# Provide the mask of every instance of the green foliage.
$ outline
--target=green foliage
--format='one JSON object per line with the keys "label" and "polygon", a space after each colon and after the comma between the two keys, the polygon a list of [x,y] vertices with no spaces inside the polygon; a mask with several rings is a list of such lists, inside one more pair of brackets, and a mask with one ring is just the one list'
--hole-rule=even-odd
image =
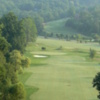
{"label": "green foliage", "polygon": [[0,24],[0,37],[2,33],[2,29],[4,28],[4,25],[2,24]]}
{"label": "green foliage", "polygon": [[0,81],[3,81],[5,79],[6,75],[6,71],[4,67],[5,66],[0,66]]}
{"label": "green foliage", "polygon": [[8,53],[11,46],[4,37],[0,37],[0,51],[2,51],[4,55],[5,53],[6,55],[7,51]]}
{"label": "green foliage", "polygon": [[76,13],[75,9],[76,11],[74,1],[70,1],[69,4],[70,2],[70,6],[68,12],[68,16],[70,17],[74,17]]}
{"label": "green foliage", "polygon": [[97,34],[93,34],[93,36],[92,36],[94,39],[94,41],[99,42],[100,40],[100,36]]}
{"label": "green foliage", "polygon": [[97,91],[98,89],[99,95],[97,96],[100,100],[100,72],[98,73],[97,74],[93,80],[93,87],[96,87]]}
{"label": "green foliage", "polygon": [[19,51],[15,50],[13,50],[10,54],[10,61],[11,63],[14,67],[15,72],[20,69],[21,65],[21,53]]}
{"label": "green foliage", "polygon": [[64,26],[69,27],[70,27],[76,30],[84,35],[86,35],[90,36],[91,35],[92,37],[92,34],[96,34],[100,35],[100,13],[99,15],[100,11],[100,7],[96,6],[98,7],[91,7],[91,8],[86,10],[84,9],[82,10],[78,13],[72,18],[71,18],[66,21],[66,25]]}
{"label": "green foliage", "polygon": [[88,8],[90,6],[94,6],[95,4],[98,5],[100,4],[100,1],[98,0],[62,0],[64,1],[60,0],[20,0],[22,1],[18,0],[13,0],[7,1],[1,0],[0,3],[0,16],[1,16],[6,13],[10,11],[13,11],[17,16],[18,14],[19,18],[24,18],[29,16],[31,17],[40,16],[46,21],[54,20],[56,19],[63,18],[68,16],[72,16],[75,14],[76,10],[77,12],[81,10],[81,9]]}
{"label": "green foliage", "polygon": [[34,18],[37,29],[38,34],[41,35],[43,34],[43,30],[44,28],[43,23],[44,21],[42,17],[38,16],[37,16]]}
{"label": "green foliage", "polygon": [[[5,66],[3,65],[1,66],[0,67],[0,100],[10,100],[9,97],[9,92],[8,91],[11,83],[10,78],[9,78],[6,76],[10,74],[6,72],[8,71],[7,70]],[[10,72],[11,74],[11,71]]]}
{"label": "green foliage", "polygon": [[17,16],[13,15],[15,14],[11,12],[5,15],[1,18],[0,22],[4,24],[4,28],[2,30],[2,36],[4,36],[11,45],[12,47],[11,48],[12,50],[16,49],[21,51],[22,53],[24,51],[26,42],[25,38],[25,34],[24,34],[22,25],[20,21],[19,22]]}
{"label": "green foliage", "polygon": [[26,68],[29,67],[30,63],[30,59],[28,58],[22,58],[21,63],[23,68],[26,67]]}
{"label": "green foliage", "polygon": [[3,53],[0,51],[0,65],[4,65],[6,63],[6,59]]}
{"label": "green foliage", "polygon": [[90,58],[94,59],[93,58],[95,57],[96,53],[96,51],[95,50],[91,50],[90,48],[90,56],[89,54]]}
{"label": "green foliage", "polygon": [[36,39],[37,35],[37,31],[35,23],[33,19],[31,18],[24,18],[22,21],[22,23],[25,35],[26,35],[26,42],[34,42]]}
{"label": "green foliage", "polygon": [[7,72],[6,78],[9,79],[11,84],[14,84],[18,82],[18,76],[17,78],[18,74],[17,74],[14,69],[14,65],[10,64],[11,63],[7,63],[5,64],[6,74]]}
{"label": "green foliage", "polygon": [[75,37],[77,41],[81,41],[82,39],[82,35],[80,34],[76,34],[76,36]]}
{"label": "green foliage", "polygon": [[[27,58],[23,57],[21,53],[19,52],[23,52],[26,46],[26,41],[24,29],[25,29],[24,24],[23,26],[22,21],[18,21],[18,18],[11,12],[6,15],[3,16],[0,20],[0,51],[0,100],[25,100],[25,92],[23,84],[19,82],[18,78],[18,74],[21,73],[22,68],[24,67],[28,67],[30,63],[30,62],[29,58]],[[36,31],[35,23],[33,26],[29,23],[34,30]],[[32,34],[31,37],[33,36]],[[18,50],[15,50],[16,49]],[[18,51],[19,50],[21,51]]]}
{"label": "green foliage", "polygon": [[15,100],[25,100],[25,91],[24,87],[22,83],[16,83],[18,84],[14,84],[14,85],[10,87],[9,92],[11,98],[9,99],[12,100],[10,99]]}
{"label": "green foliage", "polygon": [[[8,62],[7,64],[3,53],[1,51],[0,54],[0,59],[1,59],[0,64],[0,100],[25,100],[25,92],[24,87],[22,83],[19,83],[18,77],[18,73],[17,73],[20,69],[22,65],[22,61],[21,63],[22,57],[19,51],[15,50],[13,50],[10,54],[9,64]],[[25,58],[25,63],[23,67],[26,66],[26,67],[29,66],[29,59],[27,58]],[[1,58],[2,57],[2,60]]]}
{"label": "green foliage", "polygon": [[15,73],[17,70],[19,72],[21,69],[22,66],[23,68],[26,67],[26,68],[29,67],[30,63],[30,59],[28,58],[23,57],[20,52],[21,51],[15,50],[14,50],[10,53],[10,57],[9,60],[10,58],[9,62],[13,65]]}

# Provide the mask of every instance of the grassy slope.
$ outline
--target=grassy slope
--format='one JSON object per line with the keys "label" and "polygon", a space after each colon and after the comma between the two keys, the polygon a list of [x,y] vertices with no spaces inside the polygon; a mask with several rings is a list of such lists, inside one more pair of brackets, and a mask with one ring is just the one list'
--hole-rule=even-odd
{"label": "grassy slope", "polygon": [[70,28],[66,27],[65,28],[65,24],[67,19],[62,19],[60,20],[52,21],[45,24],[44,28],[46,32],[50,33],[53,32],[54,34],[58,33],[56,34],[62,34],[60,33],[65,34],[74,34],[78,32]]}
{"label": "grassy slope", "polygon": [[[28,96],[27,100],[29,100],[29,96],[30,98],[30,100],[97,100],[96,96],[98,94],[96,90],[92,88],[92,82],[93,78],[99,70],[100,69],[99,60],[97,59],[100,59],[99,52],[100,48],[99,44],[93,44],[89,43],[85,44],[86,43],[81,44],[76,42],[68,42],[60,40],[61,41],[50,39],[44,39],[40,38],[36,41],[38,42],[35,44],[29,43],[31,44],[27,47],[27,51],[25,55],[31,58],[31,63],[32,61],[31,67],[27,69],[25,69],[25,74],[21,76],[21,78],[27,88],[27,86],[32,87],[28,89],[27,90],[28,94]],[[93,48],[98,51],[98,53],[96,57],[93,61],[89,59],[89,49],[92,48]],[[35,54],[40,54],[49,55],[49,57],[45,59],[46,58],[41,59],[35,58],[32,56]],[[46,47],[46,51],[41,51],[41,47],[44,46]],[[61,46],[62,46],[62,50],[56,50]],[[38,91],[34,93],[35,90],[38,89],[39,88],[40,89]],[[32,89],[33,87],[39,87],[34,89]]]}

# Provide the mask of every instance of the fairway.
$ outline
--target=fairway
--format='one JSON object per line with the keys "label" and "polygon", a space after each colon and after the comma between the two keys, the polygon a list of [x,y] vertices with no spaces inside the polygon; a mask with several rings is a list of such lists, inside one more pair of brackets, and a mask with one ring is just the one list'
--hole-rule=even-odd
{"label": "fairway", "polygon": [[[31,73],[28,78],[24,81],[25,86],[35,87],[39,89],[38,90],[28,95],[30,99],[31,100],[98,100],[97,97],[98,92],[92,86],[92,81],[97,72],[99,72],[100,71],[100,67],[99,60],[95,59],[93,61],[90,59],[89,58],[89,49],[92,48],[98,51],[96,52],[99,54],[100,47],[99,44],[93,43],[83,43],[81,44],[74,41],[71,41],[67,42],[63,40],[59,40],[49,39],[38,38],[36,44],[30,43],[27,48],[26,51],[25,56],[30,57],[31,61],[31,65],[30,68],[24,70],[24,73]],[[46,58],[36,58],[33,56],[38,54],[39,55],[45,55],[48,57]],[[42,46],[46,47],[46,50],[44,51],[41,50],[41,47],[44,47]],[[60,47],[60,46],[62,46],[62,49],[60,50],[56,49]],[[99,57],[98,54],[96,58],[100,59],[100,55]],[[23,74],[23,76],[22,79],[24,76]]]}

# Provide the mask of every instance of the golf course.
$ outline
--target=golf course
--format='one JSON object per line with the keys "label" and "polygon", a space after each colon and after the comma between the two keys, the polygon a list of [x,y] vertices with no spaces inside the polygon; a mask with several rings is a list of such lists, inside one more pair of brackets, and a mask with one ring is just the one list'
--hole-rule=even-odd
{"label": "golf course", "polygon": [[[97,73],[98,72],[100,71],[100,64],[99,62],[100,58],[99,53],[100,55],[100,47],[98,43],[78,43],[75,41],[69,41],[53,39],[45,39],[42,37],[38,37],[36,43],[29,43],[26,49],[25,56],[30,58],[31,60],[31,64],[29,68],[25,69],[24,70],[23,74],[22,74],[19,76],[20,80],[24,83],[26,91],[27,91],[27,100],[98,100],[97,97],[98,92],[97,92],[95,88],[93,88],[92,83],[93,79]],[[90,59],[89,54],[90,48],[93,49],[95,49],[97,53],[94,59]],[[45,50],[40,49],[45,46]]]}
{"label": "golf course", "polygon": [[100,100],[100,0],[7,0],[0,0],[0,9],[1,7],[0,14],[0,100]]}

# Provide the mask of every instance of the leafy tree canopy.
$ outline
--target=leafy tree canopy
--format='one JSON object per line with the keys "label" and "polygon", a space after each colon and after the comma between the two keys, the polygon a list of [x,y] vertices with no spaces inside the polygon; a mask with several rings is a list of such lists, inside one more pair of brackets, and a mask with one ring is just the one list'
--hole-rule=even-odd
{"label": "leafy tree canopy", "polygon": [[7,51],[8,53],[11,46],[6,40],[4,37],[0,37],[0,51],[2,51],[4,55],[5,53],[6,55]]}
{"label": "leafy tree canopy", "polygon": [[23,30],[25,34],[26,38],[26,42],[34,42],[36,40],[37,34],[37,30],[34,20],[31,18],[24,18],[22,21]]}
{"label": "leafy tree canopy", "polygon": [[86,8],[81,10],[81,11],[76,13],[75,16],[74,15],[71,19],[70,17],[66,22],[66,25],[64,26],[70,27],[76,30],[82,34],[84,35],[93,36],[95,34],[100,35],[100,7],[98,6],[94,6],[96,7],[91,7],[86,9]]}
{"label": "leafy tree canopy", "polygon": [[98,73],[97,74],[93,80],[93,87],[96,87],[97,91],[98,89],[99,95],[97,96],[100,100],[100,72]]}
{"label": "leafy tree canopy", "polygon": [[30,16],[31,17],[39,15],[39,16],[44,17],[42,18],[46,21],[48,21],[56,19],[63,18],[69,15],[68,14],[69,9],[71,10],[71,13],[69,14],[73,15],[75,13],[73,12],[74,10],[69,8],[72,7],[73,8],[74,6],[76,10],[77,9],[78,12],[80,7],[82,10],[85,7],[89,8],[87,7],[92,6],[100,4],[100,1],[98,0],[12,0],[6,1],[8,0],[4,1],[6,0],[0,0],[0,16],[1,16],[6,13],[10,11],[12,11],[18,15],[20,17],[18,18],[26,17]]}
{"label": "leafy tree canopy", "polygon": [[2,36],[4,36],[11,45],[11,49],[13,50],[14,49],[20,50],[22,53],[24,50],[26,45],[24,44],[26,44],[25,35],[24,30],[23,32],[23,27],[20,21],[18,21],[18,19],[16,15],[13,13],[11,12],[5,15],[1,18],[0,22],[3,23],[4,27],[2,30]]}

